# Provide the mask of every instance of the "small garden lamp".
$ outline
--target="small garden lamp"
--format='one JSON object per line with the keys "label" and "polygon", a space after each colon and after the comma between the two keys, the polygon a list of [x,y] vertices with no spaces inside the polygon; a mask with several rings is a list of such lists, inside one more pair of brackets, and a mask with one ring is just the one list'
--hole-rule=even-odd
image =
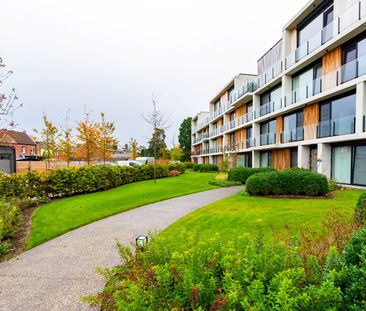
{"label": "small garden lamp", "polygon": [[149,240],[148,236],[144,235],[140,235],[136,237],[136,246],[140,248],[141,251],[143,251],[145,246],[149,241]]}

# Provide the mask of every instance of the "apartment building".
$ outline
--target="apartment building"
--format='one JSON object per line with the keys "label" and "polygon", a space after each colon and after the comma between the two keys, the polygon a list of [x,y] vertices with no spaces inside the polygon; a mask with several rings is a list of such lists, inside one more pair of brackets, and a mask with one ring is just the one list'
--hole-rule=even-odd
{"label": "apartment building", "polygon": [[209,102],[209,112],[201,112],[194,118],[192,124],[192,160],[197,163],[214,163],[220,166],[224,158],[228,158],[235,166],[254,167],[271,166],[278,169],[294,167],[306,168],[323,174],[342,184],[366,186],[366,138],[365,125],[366,103],[366,0],[312,0],[283,28],[283,37],[267,53],[258,60],[258,71],[256,75],[240,74],[236,76]]}

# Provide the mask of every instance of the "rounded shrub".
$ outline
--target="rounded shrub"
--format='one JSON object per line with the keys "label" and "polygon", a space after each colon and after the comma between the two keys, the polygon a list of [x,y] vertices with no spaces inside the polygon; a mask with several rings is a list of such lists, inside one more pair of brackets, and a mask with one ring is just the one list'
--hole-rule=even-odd
{"label": "rounded shrub", "polygon": [[326,177],[320,174],[312,172],[308,170],[300,169],[286,169],[288,170],[262,172],[251,176],[247,179],[246,188],[249,193],[253,195],[297,195],[318,196],[322,196],[329,192],[328,183]]}
{"label": "rounded shrub", "polygon": [[194,163],[192,162],[187,161],[187,162],[182,163],[185,165],[186,169],[192,169],[194,165]]}
{"label": "rounded shrub", "polygon": [[203,164],[194,164],[192,168],[194,170],[192,171],[199,172],[202,165]]}
{"label": "rounded shrub", "polygon": [[265,172],[275,171],[275,169],[269,167],[259,168],[251,168],[239,167],[237,168],[233,168],[229,170],[228,175],[228,179],[229,181],[238,182],[245,184],[248,178],[253,175],[258,173]]}
{"label": "rounded shrub", "polygon": [[186,165],[184,163],[178,162],[171,162],[173,163],[169,163],[168,166],[169,171],[179,171],[180,173],[184,173],[186,168]]}

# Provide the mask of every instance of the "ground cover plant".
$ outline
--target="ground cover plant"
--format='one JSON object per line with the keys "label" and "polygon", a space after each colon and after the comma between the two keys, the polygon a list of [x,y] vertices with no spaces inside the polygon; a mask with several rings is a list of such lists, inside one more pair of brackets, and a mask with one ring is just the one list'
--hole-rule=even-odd
{"label": "ground cover plant", "polygon": [[215,185],[221,187],[228,187],[240,185],[242,183],[235,181],[229,181],[228,178],[228,174],[224,172],[222,172],[212,177],[209,182],[211,185]]}
{"label": "ground cover plant", "polygon": [[216,187],[208,183],[213,174],[205,174],[187,173],[176,177],[158,179],[155,184],[153,181],[143,181],[129,184],[116,188],[105,191],[72,197],[54,201],[48,204],[43,205],[33,213],[31,234],[27,243],[27,247],[30,248],[71,230],[103,218],[134,208],[147,204],[179,196],[211,189]]}
{"label": "ground cover plant", "polygon": [[353,222],[353,211],[361,191],[342,190],[335,192],[335,199],[287,199],[254,197],[240,194],[209,205],[183,218],[153,239],[143,252],[138,251],[135,256],[128,248],[120,247],[121,265],[110,270],[102,270],[108,282],[104,292],[85,300],[95,305],[102,303],[105,310],[309,310],[364,310],[366,306],[366,228],[358,229],[360,225]]}
{"label": "ground cover plant", "polygon": [[10,243],[10,239],[16,234],[19,224],[21,220],[21,213],[18,207],[14,204],[0,200],[0,255],[5,254],[9,252],[11,247]]}

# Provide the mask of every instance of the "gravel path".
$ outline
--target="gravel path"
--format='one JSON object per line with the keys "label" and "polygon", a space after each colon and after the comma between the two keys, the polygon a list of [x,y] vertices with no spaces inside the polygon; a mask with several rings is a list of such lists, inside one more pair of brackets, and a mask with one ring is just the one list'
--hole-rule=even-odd
{"label": "gravel path", "polygon": [[132,243],[137,235],[156,230],[162,230],[170,225],[183,216],[197,209],[213,202],[237,193],[241,187],[230,187],[211,190],[151,204],[116,215],[96,222],[70,232],[34,248],[6,262],[0,263],[0,310],[8,311],[17,310],[63,310],[91,310],[88,306],[80,302],[80,297],[101,291],[104,285],[103,278],[95,272],[95,266],[110,267],[118,264],[119,260],[115,245],[116,238],[125,245]]}

